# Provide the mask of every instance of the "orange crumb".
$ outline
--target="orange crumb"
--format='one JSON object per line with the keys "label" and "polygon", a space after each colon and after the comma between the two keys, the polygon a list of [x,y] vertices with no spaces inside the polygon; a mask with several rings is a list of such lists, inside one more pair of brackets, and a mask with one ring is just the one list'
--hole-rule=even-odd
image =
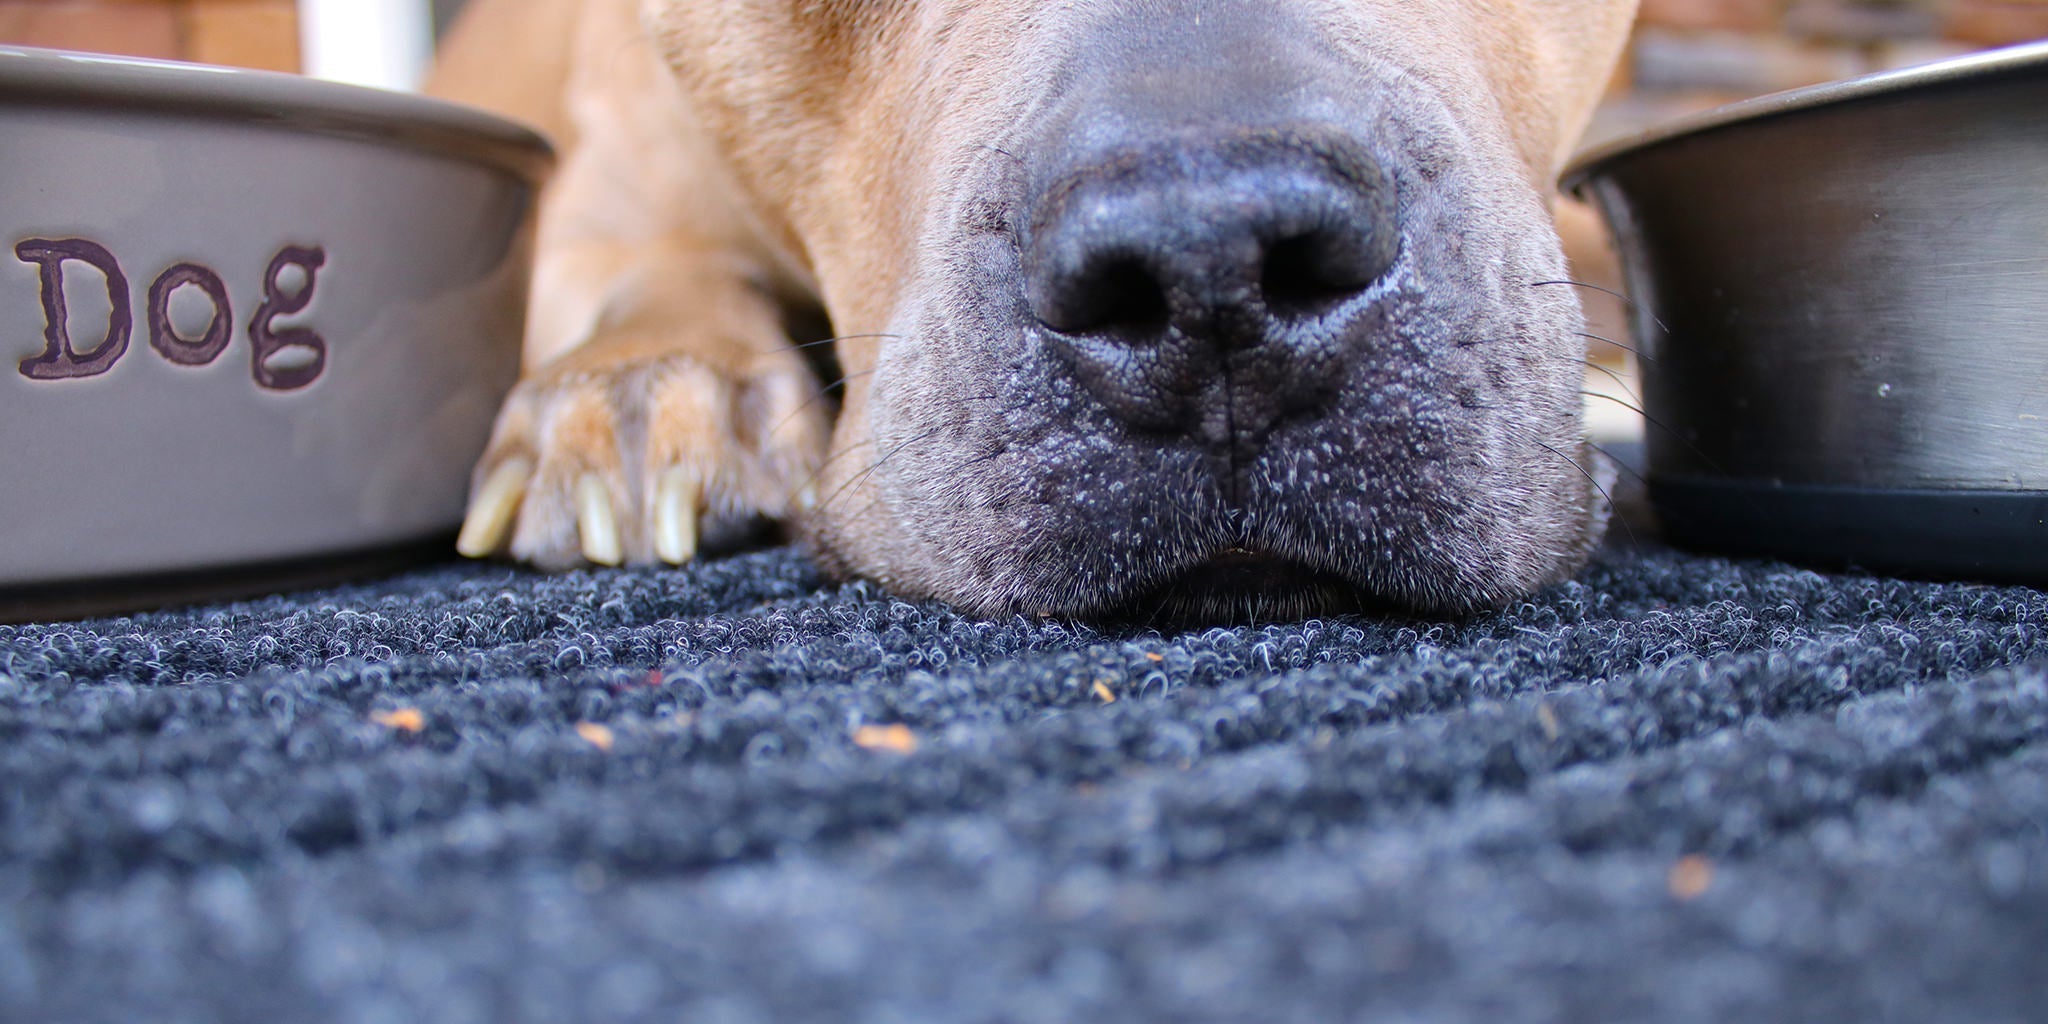
{"label": "orange crumb", "polygon": [[612,750],[615,740],[613,731],[604,725],[593,722],[578,722],[574,728],[579,736],[602,751],[608,752]]}
{"label": "orange crumb", "polygon": [[1145,656],[1148,660],[1155,662],[1162,662],[1165,660],[1164,655],[1156,652],[1147,652]]}
{"label": "orange crumb", "polygon": [[1711,861],[1700,855],[1688,855],[1677,861],[1670,870],[1667,880],[1668,889],[1674,897],[1682,901],[1689,901],[1702,895],[1710,886],[1713,880],[1714,868]]}
{"label": "orange crumb", "polygon": [[425,723],[424,714],[416,708],[403,708],[392,711],[383,711],[373,712],[370,717],[373,722],[386,727],[409,733],[417,733],[423,730]]}
{"label": "orange crumb", "polygon": [[918,745],[917,736],[907,727],[900,724],[883,726],[863,726],[856,730],[853,737],[855,744],[865,749],[883,750],[904,754],[914,753]]}
{"label": "orange crumb", "polygon": [[1115,703],[1118,698],[1112,689],[1104,681],[1096,680],[1093,685],[1093,692],[1097,698],[1106,704]]}

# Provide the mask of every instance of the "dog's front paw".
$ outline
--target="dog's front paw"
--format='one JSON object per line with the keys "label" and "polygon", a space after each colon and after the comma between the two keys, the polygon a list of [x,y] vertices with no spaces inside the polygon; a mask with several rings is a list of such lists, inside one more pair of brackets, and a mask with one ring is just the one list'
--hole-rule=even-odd
{"label": "dog's front paw", "polygon": [[469,510],[457,546],[463,554],[477,558],[504,552],[545,569],[563,569],[583,564],[682,563],[694,558],[701,538],[739,529],[761,517],[780,519],[811,503],[813,479],[821,461],[828,429],[816,382],[793,351],[762,358],[742,373],[727,372],[680,353],[644,353],[610,359],[569,356],[524,378],[509,397],[473,478]]}

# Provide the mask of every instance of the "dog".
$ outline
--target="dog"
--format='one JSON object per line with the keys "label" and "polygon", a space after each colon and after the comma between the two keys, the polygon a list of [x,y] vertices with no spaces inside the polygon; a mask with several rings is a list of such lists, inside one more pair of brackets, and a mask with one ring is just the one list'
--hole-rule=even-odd
{"label": "dog", "polygon": [[[1499,605],[1573,574],[1605,529],[1604,464],[1583,442],[1583,317],[1550,216],[1553,180],[1620,58],[1636,0],[476,0],[441,55],[432,91],[542,126],[563,156],[541,202],[523,371],[477,469],[459,548],[470,557],[505,553],[543,568],[683,562],[768,520],[787,521],[829,572],[984,615],[1272,617],[1379,608],[1451,615]],[[842,377],[822,380],[806,357],[827,339]]]}

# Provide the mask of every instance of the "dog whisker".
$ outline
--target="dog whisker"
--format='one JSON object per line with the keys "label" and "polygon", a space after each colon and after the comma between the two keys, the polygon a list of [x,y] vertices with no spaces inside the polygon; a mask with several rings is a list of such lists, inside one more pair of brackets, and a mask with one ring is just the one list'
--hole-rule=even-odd
{"label": "dog whisker", "polygon": [[991,151],[1008,158],[1022,167],[1026,162],[1020,157],[1006,150],[992,144],[982,143],[977,148],[985,149]]}
{"label": "dog whisker", "polygon": [[1584,442],[1585,446],[1608,458],[1618,471],[1625,473],[1639,482],[1647,483],[1647,477],[1642,473],[1629,465],[1609,450],[1592,441],[1588,440]]}
{"label": "dog whisker", "polygon": [[865,333],[835,336],[801,343],[791,343],[790,348],[797,350],[802,350],[819,346],[832,345],[842,341],[876,339],[900,339],[902,335],[890,333]]}
{"label": "dog whisker", "polygon": [[1586,339],[1603,343],[1629,353],[1642,362],[1655,364],[1656,360],[1642,353],[1639,348],[1600,335],[1582,331],[1576,331],[1574,335]]}
{"label": "dog whisker", "polygon": [[807,399],[776,424],[769,433],[771,437],[783,427],[819,402],[828,398],[834,388],[842,387],[857,378],[870,375],[876,371],[872,369],[846,374],[833,382],[822,385],[811,397]]}
{"label": "dog whisker", "polygon": [[838,461],[864,446],[872,446],[875,442],[870,438],[861,440],[828,454],[806,480],[800,491],[809,491],[815,488],[827,470]]}
{"label": "dog whisker", "polygon": [[836,499],[877,471],[908,447],[944,432],[947,426],[943,425],[930,429],[900,442],[881,457],[848,479],[819,505],[820,510],[829,508]]}
{"label": "dog whisker", "polygon": [[1648,415],[1641,406],[1639,398],[1632,402],[1606,392],[1599,392],[1581,389],[1580,394],[1585,397],[1604,399],[1615,403],[1632,412],[1643,416],[1648,420]]}
{"label": "dog whisker", "polygon": [[1576,460],[1571,458],[1553,446],[1537,438],[1529,437],[1526,440],[1558,457],[1575,468],[1587,481],[1608,505],[1610,521],[1619,523],[1628,535],[1632,547],[1641,547],[1640,542],[1627,522],[1625,517],[1621,516],[1612,496],[1607,489],[1603,487],[1595,476]]}
{"label": "dog whisker", "polygon": [[[1529,287],[1554,286],[1571,286],[1595,291],[1615,298],[1623,303],[1625,307],[1632,309],[1638,308],[1637,303],[1624,293],[1596,284],[1568,279],[1533,281]],[[1656,324],[1660,331],[1666,335],[1670,334],[1670,329],[1660,320],[1652,315],[1651,321]]]}
{"label": "dog whisker", "polygon": [[1628,380],[1612,369],[1590,359],[1581,359],[1580,362],[1592,369],[1598,371],[1613,380],[1629,398],[1641,405],[1643,399],[1631,387]]}
{"label": "dog whisker", "polygon": [[[848,488],[854,486],[906,447],[943,431],[942,426],[933,428],[925,433],[907,440],[844,483],[817,506],[821,511]],[[852,444],[828,455],[806,481],[805,488],[814,487],[833,464],[863,447],[872,447],[876,443],[872,438]],[[955,401],[966,402],[989,401],[1003,396],[990,394],[962,396]]]}
{"label": "dog whisker", "polygon": [[1628,296],[1620,292],[1595,283],[1580,281],[1573,279],[1556,279],[1535,281],[1530,283],[1530,287],[1555,286],[1569,286],[1583,288],[1603,293],[1616,298],[1624,302],[1631,302]]}
{"label": "dog whisker", "polygon": [[[1615,396],[1599,392],[1581,391],[1582,395],[1606,399],[1642,416],[1646,424],[1656,427],[1665,435],[1677,441],[1715,473],[1724,476],[1735,476],[1684,435],[1649,415],[1638,405],[1633,405]],[[1645,484],[1649,482],[1645,474],[1631,469],[1611,454],[1588,441],[1587,445],[1606,455],[1618,467]],[[1751,497],[1743,496],[1738,499],[1762,519],[1763,515],[1761,508]]]}
{"label": "dog whisker", "polygon": [[1581,390],[1581,394],[1586,397],[1598,398],[1613,402],[1643,418],[1646,423],[1659,429],[1667,436],[1679,442],[1716,472],[1725,475],[1732,475],[1684,435],[1648,414],[1639,404],[1632,404],[1619,397],[1605,393]]}

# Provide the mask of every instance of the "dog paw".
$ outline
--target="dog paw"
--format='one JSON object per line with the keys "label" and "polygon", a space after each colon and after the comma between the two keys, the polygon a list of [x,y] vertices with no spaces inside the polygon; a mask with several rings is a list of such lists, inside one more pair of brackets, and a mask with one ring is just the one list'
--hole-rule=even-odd
{"label": "dog paw", "polygon": [[571,357],[531,374],[517,385],[500,412],[492,439],[473,476],[469,508],[457,545],[463,555],[480,558],[503,552],[544,569],[559,570],[587,563],[608,565],[688,562],[704,539],[744,531],[759,518],[781,519],[816,502],[811,489],[824,452],[828,425],[815,380],[794,353],[784,352],[735,375],[679,353],[629,359],[613,364]]}

